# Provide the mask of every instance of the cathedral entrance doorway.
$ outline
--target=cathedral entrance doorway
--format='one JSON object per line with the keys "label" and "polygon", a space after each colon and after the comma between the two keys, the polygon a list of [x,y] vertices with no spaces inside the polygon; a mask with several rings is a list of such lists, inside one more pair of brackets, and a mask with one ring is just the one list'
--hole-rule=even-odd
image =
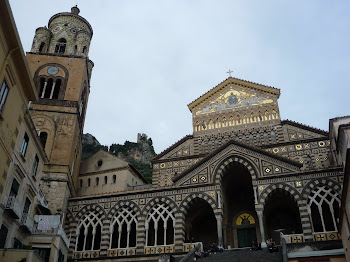
{"label": "cathedral entrance doorway", "polygon": [[271,238],[279,244],[280,242],[280,231],[284,234],[303,234],[299,210],[298,206],[293,196],[288,192],[284,190],[280,189],[276,189],[270,193],[267,199],[265,204],[263,217],[264,217],[265,230],[266,238]]}
{"label": "cathedral entrance doorway", "polygon": [[234,228],[236,228],[237,232],[238,247],[240,248],[245,247],[252,246],[252,241],[256,242],[257,238],[256,236],[255,219],[252,214],[246,213],[241,213],[236,220],[236,222]]}
{"label": "cathedral entrance doorway", "polygon": [[189,208],[185,218],[185,230],[186,242],[202,242],[205,247],[209,247],[213,243],[217,243],[218,239],[217,230],[217,224],[215,216],[212,207],[204,200],[200,198],[195,198],[188,204]]}
{"label": "cathedral entrance doorway", "polygon": [[257,240],[257,228],[254,195],[251,175],[245,166],[237,162],[232,162],[224,169],[222,181],[223,200],[224,204],[223,208],[224,214],[223,218],[224,244],[226,247],[230,246],[235,248],[251,246],[251,242]]}

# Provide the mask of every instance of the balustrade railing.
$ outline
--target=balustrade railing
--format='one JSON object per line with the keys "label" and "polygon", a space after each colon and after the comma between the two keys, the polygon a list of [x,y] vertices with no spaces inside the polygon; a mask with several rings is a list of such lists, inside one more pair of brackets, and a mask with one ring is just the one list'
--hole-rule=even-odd
{"label": "balustrade railing", "polygon": [[9,196],[7,199],[6,205],[5,209],[10,211],[10,212],[14,218],[18,219],[20,217],[21,211],[21,206],[17,199],[16,200],[16,196]]}
{"label": "balustrade railing", "polygon": [[20,221],[21,225],[21,226],[25,227],[31,234],[33,232],[33,228],[34,224],[33,220],[29,217],[29,214],[25,213],[23,213]]}
{"label": "balustrade railing", "polygon": [[69,247],[69,239],[66,234],[61,223],[60,225],[59,223],[58,227],[55,228],[45,229],[46,230],[40,229],[38,222],[37,224],[36,222],[33,228],[33,234],[51,235],[56,235],[61,236],[67,247]]}

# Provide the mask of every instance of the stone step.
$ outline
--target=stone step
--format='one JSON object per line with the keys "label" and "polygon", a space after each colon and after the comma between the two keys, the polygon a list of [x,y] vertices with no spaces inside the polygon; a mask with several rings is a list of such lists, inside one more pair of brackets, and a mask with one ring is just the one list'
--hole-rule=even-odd
{"label": "stone step", "polygon": [[202,258],[197,261],[204,262],[282,262],[282,253],[280,252],[274,253],[270,253],[267,248],[262,249],[264,250],[258,251],[252,251],[249,249],[244,248],[246,249],[240,249],[226,250],[222,253],[210,254],[208,258]]}

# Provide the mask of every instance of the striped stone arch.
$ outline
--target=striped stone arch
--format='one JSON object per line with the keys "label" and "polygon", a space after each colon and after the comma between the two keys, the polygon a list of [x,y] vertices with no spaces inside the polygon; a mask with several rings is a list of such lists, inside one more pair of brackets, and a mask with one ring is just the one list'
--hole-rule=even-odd
{"label": "striped stone arch", "polygon": [[69,232],[72,227],[72,225],[74,217],[72,212],[68,209],[67,208],[65,219],[65,227],[66,233],[68,230]]}
{"label": "striped stone arch", "polygon": [[224,172],[224,170],[228,165],[232,165],[233,163],[237,163],[243,165],[247,170],[250,174],[253,181],[256,180],[257,175],[257,171],[255,165],[249,160],[243,157],[235,155],[231,155],[224,160],[219,164],[217,168],[214,172],[215,179],[213,180],[217,183],[221,184],[222,177]]}
{"label": "striped stone arch", "polygon": [[107,221],[108,225],[109,225],[113,217],[120,208],[124,207],[128,207],[134,210],[136,214],[137,217],[140,217],[141,215],[141,210],[137,204],[135,204],[135,202],[128,200],[121,200],[113,206],[110,210],[107,215]]}
{"label": "striped stone arch", "polygon": [[92,211],[101,216],[102,220],[105,218],[106,214],[105,210],[100,205],[96,204],[90,204],[92,205],[87,205],[82,208],[76,215],[74,220],[77,224],[82,217],[82,216],[86,214],[87,212]]}
{"label": "striped stone arch", "polygon": [[297,204],[299,208],[303,205],[300,193],[293,187],[290,185],[283,183],[275,183],[277,184],[272,184],[267,187],[262,191],[258,197],[258,202],[264,207],[266,201],[271,193],[276,190],[283,190],[289,193],[293,197]]}
{"label": "striped stone arch", "polygon": [[[82,208],[75,216],[74,218],[70,218],[70,228],[71,236],[69,249],[71,253],[75,250],[76,241],[76,236],[77,232],[76,231],[80,220],[87,212],[92,211],[101,216],[101,220],[103,221],[106,215],[105,211],[104,210],[100,205],[96,204],[91,204],[93,205],[87,205]],[[103,242],[103,230],[102,232],[102,244]],[[101,244],[101,248],[103,248],[102,246]]]}
{"label": "striped stone arch", "polygon": [[311,181],[305,186],[302,192],[302,194],[303,200],[307,201],[308,197],[313,189],[314,188],[318,186],[327,186],[335,190],[338,195],[341,196],[342,189],[341,185],[337,182],[331,179],[325,177],[323,178],[318,178]]}
{"label": "striped stone arch", "polygon": [[143,209],[142,212],[142,216],[145,218],[152,207],[159,203],[163,203],[167,204],[170,208],[176,212],[178,207],[177,206],[175,202],[171,199],[167,197],[157,197],[155,198],[154,198],[150,201],[147,204]]}
{"label": "striped stone arch", "polygon": [[199,192],[194,192],[196,193],[192,193],[185,198],[181,203],[179,207],[179,213],[181,213],[184,218],[190,208],[189,203],[193,200],[197,198],[201,199],[205,201],[212,207],[214,213],[215,208],[216,210],[217,208],[217,204],[215,200],[210,196],[208,194]]}
{"label": "striped stone arch", "polygon": [[301,195],[293,186],[283,183],[276,183],[278,184],[273,184],[264,189],[260,195],[258,199],[259,205],[261,207],[257,207],[256,210],[259,214],[259,212],[263,213],[264,208],[265,204],[268,199],[270,194],[276,190],[283,190],[289,193],[294,199],[299,209],[300,219],[305,241],[311,241],[313,238],[312,233],[312,229],[310,219],[308,214],[307,207],[305,201],[304,202]]}

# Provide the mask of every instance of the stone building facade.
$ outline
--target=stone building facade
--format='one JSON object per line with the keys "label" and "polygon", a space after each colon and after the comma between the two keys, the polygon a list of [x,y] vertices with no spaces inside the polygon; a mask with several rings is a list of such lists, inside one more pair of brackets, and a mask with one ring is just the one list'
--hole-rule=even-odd
{"label": "stone building facade", "polygon": [[230,77],[188,105],[193,117],[193,134],[186,136],[152,159],[153,171],[152,187],[115,193],[107,191],[98,196],[94,195],[78,196],[70,198],[67,212],[67,233],[71,235],[70,250],[73,259],[82,259],[108,257],[115,259],[128,256],[186,252],[191,246],[191,240],[202,242],[206,246],[214,242],[227,247],[246,247],[256,240],[264,243],[266,239],[272,237],[279,242],[279,230],[283,229],[287,242],[323,241],[339,239],[337,226],[343,177],[342,170],[332,158],[330,140],[327,132],[288,120],[281,120],[278,105],[279,89]]}
{"label": "stone building facade", "polygon": [[[151,159],[153,170],[152,184],[146,184],[146,180],[133,167],[122,160],[101,151],[80,164],[81,152],[81,141],[90,86],[90,80],[93,62],[87,57],[93,32],[89,22],[79,15],[79,8],[73,7],[71,12],[55,14],[49,21],[48,27],[41,27],[36,30],[31,52],[27,53],[27,60],[38,98],[28,105],[30,116],[44,150],[41,155],[45,162],[41,168],[39,184],[50,210],[65,218],[64,232],[59,234],[67,250],[69,259],[80,261],[122,261],[157,256],[161,254],[182,254],[193,248],[193,242],[201,242],[205,247],[215,242],[227,248],[233,248],[250,246],[252,241],[262,242],[271,237],[279,242],[279,231],[283,232],[288,243],[338,240],[338,226],[343,178],[343,169],[336,160],[328,132],[288,120],[281,120],[278,103],[281,90],[268,86],[230,77],[187,105],[192,115],[193,132]],[[43,243],[44,235],[35,239],[31,231],[32,237],[29,243]],[[57,257],[48,258],[54,262]],[[64,254],[62,262],[68,258]]]}

